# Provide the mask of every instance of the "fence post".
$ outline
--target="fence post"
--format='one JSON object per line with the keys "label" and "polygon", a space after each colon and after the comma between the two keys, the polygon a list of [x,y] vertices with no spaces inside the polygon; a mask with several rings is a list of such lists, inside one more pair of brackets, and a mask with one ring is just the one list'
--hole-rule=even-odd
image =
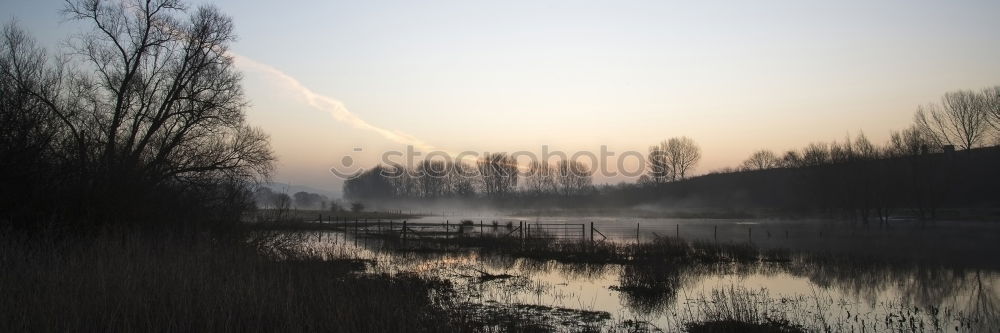
{"label": "fence post", "polygon": [[679,224],[678,224],[674,227],[676,227],[675,232],[675,238],[679,239]]}
{"label": "fence post", "polygon": [[480,224],[480,238],[484,237],[483,236],[484,231],[483,227],[483,223],[481,219]]}
{"label": "fence post", "polygon": [[405,242],[406,238],[407,228],[407,222],[405,219],[402,223],[402,227],[401,231],[402,233],[402,238]]}
{"label": "fence post", "polygon": [[751,243],[752,243],[752,227],[748,227],[748,242]]}
{"label": "fence post", "polygon": [[524,225],[523,221],[519,221],[519,225],[518,229],[519,231],[520,237],[523,241],[524,235]]}
{"label": "fence post", "polygon": [[714,228],[713,233],[713,237],[714,241],[718,242],[717,241],[717,225],[715,225]]}
{"label": "fence post", "polygon": [[590,223],[590,242],[593,243],[594,241],[594,224],[592,220]]}
{"label": "fence post", "polygon": [[640,240],[639,235],[639,223],[637,223],[636,228],[636,245],[638,245]]}

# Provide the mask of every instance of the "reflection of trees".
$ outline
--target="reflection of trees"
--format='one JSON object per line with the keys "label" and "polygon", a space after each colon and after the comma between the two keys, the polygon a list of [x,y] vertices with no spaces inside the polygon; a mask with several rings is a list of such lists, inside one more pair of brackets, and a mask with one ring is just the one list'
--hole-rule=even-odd
{"label": "reflection of trees", "polygon": [[678,291],[692,285],[706,277],[727,275],[744,277],[756,274],[770,275],[782,271],[781,266],[767,263],[757,264],[705,263],[680,260],[666,262],[662,261],[650,261],[621,266],[619,273],[619,285],[611,288],[618,291],[623,302],[630,310],[640,314],[661,314],[665,311],[675,302]]}
{"label": "reflection of trees", "polygon": [[[623,264],[585,263],[567,263],[554,260],[537,260],[508,255],[485,254],[479,251],[439,252],[405,254],[406,259],[401,265],[412,265],[420,261],[434,261],[439,266],[455,267],[455,261],[465,260],[462,265],[474,265],[484,271],[509,273],[528,279],[524,281],[511,280],[502,286],[473,290],[481,293],[486,291],[500,295],[530,292],[552,293],[551,289],[542,288],[547,284],[551,286],[567,280],[601,281],[610,283],[617,278],[617,285],[611,288],[618,291],[621,304],[630,311],[642,315],[661,315],[677,302],[678,291],[689,287],[708,276],[766,276],[778,273],[786,273],[804,279],[819,287],[835,289],[837,294],[861,300],[871,306],[881,302],[894,303],[910,310],[916,307],[930,319],[956,320],[978,328],[1000,328],[998,313],[1000,275],[995,271],[975,271],[967,269],[844,255],[795,254],[790,262],[762,262],[742,261],[721,263],[690,259],[700,257],[686,247],[667,247],[661,243],[660,252],[632,259]],[[548,295],[557,299],[560,295]]]}
{"label": "reflection of trees", "polygon": [[660,314],[676,299],[677,291],[697,280],[705,270],[696,270],[697,265],[683,264],[645,263],[643,264],[626,265],[621,268],[619,275],[619,285],[612,288],[620,292],[623,303],[634,312],[646,315],[651,314]]}
{"label": "reflection of trees", "polygon": [[978,270],[974,274],[974,280],[971,285],[971,294],[969,298],[969,304],[967,308],[971,318],[978,318],[984,320],[981,327],[996,329],[1000,329],[1000,313],[998,307],[1000,304],[1000,290],[995,289],[994,285],[996,281],[996,274],[987,273],[987,282],[984,283],[983,273]]}
{"label": "reflection of trees", "polygon": [[897,285],[901,293],[900,297],[908,303],[925,307],[938,306],[947,299],[961,294],[962,289],[968,286],[970,275],[966,272],[933,267],[912,266],[908,268],[905,267],[892,271],[897,276],[892,279],[900,281]]}
{"label": "reflection of trees", "polygon": [[799,260],[788,266],[787,271],[794,275],[804,277],[817,286],[837,288],[843,294],[864,300],[869,303],[877,302],[880,293],[893,288],[898,292],[899,299],[905,303],[926,308],[939,307],[953,298],[959,299],[959,307],[962,300],[968,299],[968,310],[973,311],[979,308],[985,314],[996,314],[998,301],[998,297],[994,287],[1000,280],[995,274],[987,273],[985,277],[978,271],[974,272],[937,266],[931,266],[908,263],[895,263],[855,258],[808,257]]}

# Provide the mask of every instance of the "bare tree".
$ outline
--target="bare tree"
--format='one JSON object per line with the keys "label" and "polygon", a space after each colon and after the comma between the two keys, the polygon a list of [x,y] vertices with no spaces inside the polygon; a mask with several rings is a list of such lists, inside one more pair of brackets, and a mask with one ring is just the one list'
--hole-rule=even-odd
{"label": "bare tree", "polygon": [[987,98],[980,94],[970,90],[961,90],[947,93],[943,96],[941,106],[930,104],[919,108],[914,116],[916,124],[924,131],[939,145],[955,145],[962,149],[969,149],[979,146],[985,138],[989,124],[989,114],[987,108]]}
{"label": "bare tree", "polygon": [[405,166],[391,162],[389,165],[381,166],[379,172],[380,177],[384,179],[390,186],[392,190],[388,195],[388,197],[408,197],[417,193],[417,181],[414,173]]}
{"label": "bare tree", "polygon": [[666,160],[671,169],[670,178],[673,181],[685,178],[687,173],[692,170],[695,164],[700,160],[701,154],[700,149],[692,139],[685,137],[675,137],[666,141]]}
{"label": "bare tree", "polygon": [[908,128],[901,131],[893,131],[890,135],[890,141],[886,149],[886,155],[893,157],[914,156],[921,154],[925,150],[930,150],[934,143],[932,139],[928,137],[927,132],[922,130],[918,125],[914,124]]}
{"label": "bare tree", "polygon": [[518,178],[518,170],[517,161],[512,157],[504,153],[487,153],[479,160],[477,164],[484,194],[490,197],[504,197],[513,192],[516,187]]}
{"label": "bare tree", "polygon": [[209,5],[194,9],[186,21],[173,16],[185,10],[185,4],[175,0],[106,2],[95,0],[68,1],[64,13],[71,19],[89,22],[95,29],[70,41],[83,65],[82,73],[72,76],[74,88],[66,94],[70,100],[59,103],[56,96],[41,96],[64,121],[66,131],[82,147],[80,163],[84,168],[105,170],[116,177],[133,176],[153,181],[198,179],[210,174],[226,177],[250,178],[269,174],[273,161],[266,134],[246,124],[243,109],[247,106],[241,87],[241,76],[234,67],[232,57],[227,54],[229,44],[235,39],[231,19]]}
{"label": "bare tree", "polygon": [[867,137],[863,132],[860,132],[853,142],[852,155],[854,159],[869,160],[873,160],[880,157],[880,151]]}
{"label": "bare tree", "polygon": [[672,170],[669,163],[668,163],[666,150],[668,145],[666,140],[657,145],[650,146],[647,161],[649,170],[648,173],[648,181],[652,184],[663,184],[669,181]]}
{"label": "bare tree", "polygon": [[414,173],[414,178],[418,195],[427,198],[441,197],[447,192],[449,167],[450,164],[443,161],[435,160],[424,160],[418,164]]}
{"label": "bare tree", "polygon": [[466,197],[475,195],[476,191],[475,181],[478,177],[477,169],[460,160],[456,160],[452,165],[447,176],[450,194],[457,196]]}
{"label": "bare tree", "polygon": [[289,211],[291,210],[292,203],[292,199],[288,194],[284,193],[278,193],[274,195],[272,204],[274,208],[273,209],[271,219],[275,221],[282,221],[286,219],[289,215]]}
{"label": "bare tree", "polygon": [[528,192],[538,194],[550,193],[556,190],[556,170],[549,163],[542,161],[534,161],[529,164],[525,180],[525,187]]}
{"label": "bare tree", "polygon": [[557,173],[555,179],[555,183],[561,194],[568,195],[580,193],[590,187],[592,183],[592,170],[581,162],[573,160],[560,160],[556,167]]}
{"label": "bare tree", "polygon": [[830,162],[835,163],[842,163],[852,161],[855,157],[854,147],[849,136],[845,138],[845,142],[842,144],[834,140],[828,147],[829,153],[829,158]]}
{"label": "bare tree", "polygon": [[984,107],[989,117],[990,123],[994,129],[994,133],[1000,140],[1000,85],[991,87],[984,88],[982,92]]}
{"label": "bare tree", "polygon": [[8,207],[12,210],[31,210],[28,194],[25,190],[53,180],[48,168],[42,167],[58,156],[54,154],[62,142],[58,132],[58,118],[36,95],[53,95],[55,90],[53,79],[59,75],[55,70],[46,68],[45,54],[23,30],[12,23],[4,26],[0,43],[0,157],[0,183],[4,184],[0,189],[0,203],[12,203],[0,207],[0,211],[4,211]]}
{"label": "bare tree", "polygon": [[762,170],[774,168],[780,166],[780,159],[770,150],[763,149],[755,152],[746,160],[742,164],[742,170]]}
{"label": "bare tree", "polygon": [[811,143],[803,150],[802,157],[802,164],[805,166],[816,166],[826,164],[830,162],[830,152],[828,144],[824,143]]}
{"label": "bare tree", "polygon": [[67,42],[74,52],[50,62],[40,50],[27,43],[24,34],[7,29],[0,64],[4,85],[16,88],[18,98],[26,98],[18,108],[45,117],[44,127],[53,130],[40,138],[45,142],[50,159],[43,163],[69,171],[60,174],[59,187],[77,192],[81,202],[76,206],[94,220],[135,220],[120,217],[146,209],[124,209],[119,201],[136,200],[136,196],[150,196],[165,188],[193,195],[207,195],[216,189],[221,202],[237,197],[236,192],[247,191],[248,184],[265,180],[272,170],[274,160],[266,134],[246,123],[244,112],[246,104],[241,85],[241,77],[227,48],[235,38],[231,19],[209,5],[190,10],[182,2],[175,0],[146,1],[136,0],[113,1],[71,0],[66,3],[64,14],[68,19],[80,21],[92,27]]}
{"label": "bare tree", "polygon": [[788,150],[781,158],[780,163],[781,167],[786,168],[791,168],[798,167],[802,166],[802,157],[797,151],[793,150]]}

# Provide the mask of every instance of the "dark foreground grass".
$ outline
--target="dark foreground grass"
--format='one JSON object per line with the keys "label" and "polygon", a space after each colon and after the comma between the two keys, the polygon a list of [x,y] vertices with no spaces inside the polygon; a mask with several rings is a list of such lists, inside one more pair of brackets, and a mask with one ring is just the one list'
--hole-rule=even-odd
{"label": "dark foreground grass", "polygon": [[722,321],[715,321],[694,323],[686,325],[686,331],[690,333],[725,333],[734,332],[757,333],[780,333],[805,332],[804,330],[784,323],[775,322],[759,323],[752,323],[730,320],[724,320]]}
{"label": "dark foreground grass", "polygon": [[803,328],[789,322],[783,311],[777,310],[780,303],[775,302],[768,294],[766,290],[750,290],[740,287],[731,287],[727,289],[714,289],[710,295],[702,295],[689,304],[698,307],[702,318],[689,318],[685,327],[687,332],[806,332]]}
{"label": "dark foreground grass", "polygon": [[404,275],[391,276],[353,273],[358,264],[351,260],[323,259],[317,254],[282,254],[280,260],[244,243],[192,238],[143,237],[133,233],[117,232],[83,238],[62,238],[31,236],[14,232],[0,232],[0,332],[88,331],[95,332],[158,331],[187,332],[203,331],[224,332],[332,331],[349,332],[446,331],[456,330],[436,303],[448,286],[443,282]]}

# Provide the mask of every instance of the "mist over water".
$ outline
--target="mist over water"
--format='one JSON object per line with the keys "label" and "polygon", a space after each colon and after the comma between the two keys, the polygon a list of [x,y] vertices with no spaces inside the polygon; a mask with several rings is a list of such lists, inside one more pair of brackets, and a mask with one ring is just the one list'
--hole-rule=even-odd
{"label": "mist over water", "polygon": [[[956,229],[920,225],[912,221],[900,221],[889,230],[874,230],[847,223],[808,221],[653,219],[606,217],[503,216],[480,214],[472,216],[429,216],[408,221],[417,227],[471,221],[463,237],[495,237],[491,222],[536,224],[538,229],[550,225],[594,222],[594,227],[611,242],[628,244],[636,242],[636,223],[639,227],[639,242],[651,242],[656,237],[676,237],[677,232],[684,239],[729,243],[751,242],[759,247],[791,249],[794,254],[788,262],[684,264],[671,266],[605,263],[576,263],[559,260],[541,260],[469,250],[428,253],[411,251],[362,234],[333,232],[311,239],[309,246],[338,248],[370,261],[369,272],[417,273],[454,282],[458,300],[482,307],[479,311],[535,311],[539,317],[563,313],[556,330],[574,330],[598,322],[638,322],[667,331],[682,329],[712,311],[704,302],[712,302],[713,295],[731,293],[751,298],[769,310],[810,330],[858,331],[862,330],[885,331],[908,330],[911,326],[920,331],[988,331],[998,328],[997,307],[1000,303],[1000,269],[987,253],[996,253],[995,243],[984,248],[960,246],[972,237],[996,237],[1000,231],[995,225],[969,222]],[[909,244],[917,244],[934,237],[934,247],[921,252]],[[511,274],[503,279],[485,279],[483,274]],[[610,317],[602,319],[590,312],[605,313]],[[745,230],[755,230],[758,236],[748,236]],[[575,241],[557,237],[556,241]]]}

